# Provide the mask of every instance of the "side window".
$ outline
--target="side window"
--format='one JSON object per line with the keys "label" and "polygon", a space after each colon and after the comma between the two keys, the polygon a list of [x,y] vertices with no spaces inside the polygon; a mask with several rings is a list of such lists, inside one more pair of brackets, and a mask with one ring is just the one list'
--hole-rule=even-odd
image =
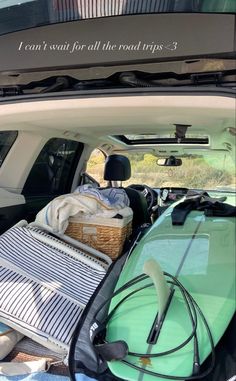
{"label": "side window", "polygon": [[3,162],[11,148],[15,141],[17,137],[18,133],[17,131],[1,131],[0,134],[0,168],[3,163]]}
{"label": "side window", "polygon": [[22,193],[27,196],[35,195],[58,195],[69,192],[71,187],[75,170],[83,149],[83,144],[75,141],[57,138],[54,138],[49,140],[43,148],[36,160],[31,170],[27,179]]}
{"label": "side window", "polygon": [[100,150],[96,149],[91,153],[91,155],[87,163],[86,173],[98,183],[99,183],[101,187],[106,187],[108,182],[103,179],[104,172],[105,156]]}

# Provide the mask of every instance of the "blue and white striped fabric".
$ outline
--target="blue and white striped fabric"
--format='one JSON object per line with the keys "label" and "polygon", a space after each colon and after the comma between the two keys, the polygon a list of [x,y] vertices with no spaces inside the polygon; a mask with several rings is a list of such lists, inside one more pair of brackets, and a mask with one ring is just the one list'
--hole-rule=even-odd
{"label": "blue and white striped fabric", "polygon": [[[56,351],[63,352],[67,351],[76,324],[85,306],[106,272],[105,266],[98,259],[92,258],[65,243],[65,252],[57,247],[58,239],[53,237],[39,229],[30,227],[16,227],[9,230],[0,237],[0,320],[42,344]],[[47,237],[48,244],[44,242]]]}

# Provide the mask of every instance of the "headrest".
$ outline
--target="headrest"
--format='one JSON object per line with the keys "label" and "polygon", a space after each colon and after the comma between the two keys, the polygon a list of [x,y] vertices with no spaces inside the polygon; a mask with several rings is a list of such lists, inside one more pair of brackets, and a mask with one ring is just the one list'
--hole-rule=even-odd
{"label": "headrest", "polygon": [[128,180],[131,176],[131,169],[130,162],[128,158],[122,155],[118,155],[114,154],[107,157],[105,163],[104,180],[111,181],[124,181]]}

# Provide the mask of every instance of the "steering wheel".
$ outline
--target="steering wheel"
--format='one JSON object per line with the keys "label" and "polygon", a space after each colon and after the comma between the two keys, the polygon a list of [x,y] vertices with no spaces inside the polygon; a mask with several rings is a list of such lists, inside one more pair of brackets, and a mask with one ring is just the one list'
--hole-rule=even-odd
{"label": "steering wheel", "polygon": [[147,202],[148,206],[148,212],[151,212],[152,207],[154,206],[156,201],[157,197],[156,193],[153,190],[153,189],[148,186],[144,184],[143,185],[139,184],[132,184],[127,187],[130,188],[131,188],[136,190],[142,193],[144,196]]}

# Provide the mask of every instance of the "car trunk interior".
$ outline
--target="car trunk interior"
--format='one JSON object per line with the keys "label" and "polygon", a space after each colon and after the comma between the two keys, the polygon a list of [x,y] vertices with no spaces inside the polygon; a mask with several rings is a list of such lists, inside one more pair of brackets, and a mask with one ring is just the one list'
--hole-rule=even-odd
{"label": "car trunk interior", "polygon": [[[197,94],[193,91],[184,93],[166,92],[159,94],[146,94],[144,89],[144,94],[137,94],[89,97],[64,96],[56,97],[43,97],[23,102],[17,100],[1,104],[0,112],[0,130],[15,130],[19,132],[19,137],[14,147],[15,153],[19,158],[18,167],[15,162],[14,157],[9,156],[0,168],[0,188],[20,195],[27,177],[30,170],[30,163],[34,162],[43,144],[50,138],[64,138],[78,141],[84,143],[84,149],[79,166],[79,172],[85,170],[87,160],[94,148],[99,148],[108,155],[115,153],[120,154],[131,151],[155,153],[158,157],[171,155],[173,148],[177,156],[182,156],[186,154],[199,153],[211,150],[221,153],[227,153],[235,158],[235,126],[236,122],[235,107],[235,99],[229,94],[214,93],[209,92]],[[143,133],[173,136],[176,130],[176,125],[190,125],[189,132],[193,135],[207,136],[208,142],[195,144],[168,144],[162,145],[153,143],[147,144],[135,144],[131,146],[116,137],[123,135],[138,135]],[[36,359],[42,348],[34,349],[29,341],[24,348],[21,343],[6,359],[22,361]],[[50,353],[46,355],[56,363],[50,370],[53,374],[68,374],[66,367],[62,366],[58,357]],[[28,150],[24,149],[21,142],[28,142]],[[31,348],[32,353],[27,353],[26,347]],[[9,177],[9,169],[13,175]]]}

